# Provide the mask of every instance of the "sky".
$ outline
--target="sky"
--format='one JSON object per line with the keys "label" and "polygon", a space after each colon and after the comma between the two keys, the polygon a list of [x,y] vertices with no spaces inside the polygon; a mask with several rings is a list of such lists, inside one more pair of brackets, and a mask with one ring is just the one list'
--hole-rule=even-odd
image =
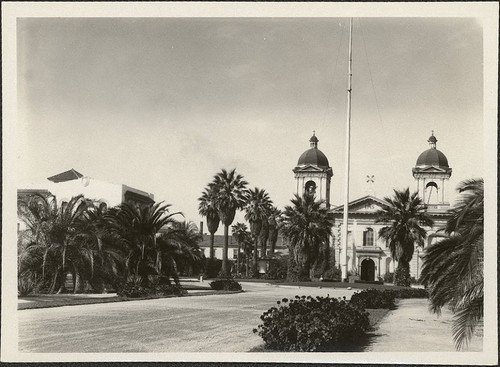
{"label": "sky", "polygon": [[[17,22],[18,122],[17,180],[19,188],[72,168],[95,179],[128,185],[154,194],[156,200],[170,203],[174,211],[182,211],[187,219],[199,224],[198,199],[203,189],[222,168],[238,170],[253,187],[264,188],[279,208],[288,205],[296,187],[293,170],[302,152],[308,149],[313,129],[319,139],[318,147],[328,158],[334,174],[331,184],[332,205],[342,205],[344,176],[348,34],[348,18],[20,18]],[[453,190],[462,179],[483,176],[483,52],[481,23],[473,18],[354,18],[350,198],[354,200],[367,194],[366,175],[375,175],[373,187],[377,197],[389,196],[394,188],[416,187],[411,171],[419,154],[429,148],[427,140],[433,130],[438,140],[437,148],[445,154],[453,171],[447,190]],[[238,214],[235,221],[243,221],[243,214]]]}

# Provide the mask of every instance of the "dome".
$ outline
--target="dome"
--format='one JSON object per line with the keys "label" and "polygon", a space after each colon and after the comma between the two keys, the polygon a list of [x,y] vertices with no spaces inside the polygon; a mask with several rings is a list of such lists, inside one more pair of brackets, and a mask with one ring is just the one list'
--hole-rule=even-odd
{"label": "dome", "polygon": [[445,155],[440,151],[434,148],[430,148],[419,155],[416,164],[417,167],[426,166],[433,166],[444,167],[449,168],[448,161]]}
{"label": "dome", "polygon": [[299,158],[297,165],[306,165],[310,164],[312,165],[316,165],[320,167],[329,167],[329,163],[327,158],[324,153],[322,153],[319,149],[315,148],[311,148],[311,149],[306,150]]}
{"label": "dome", "polygon": [[317,148],[319,140],[316,136],[313,130],[313,134],[309,141],[310,143],[310,149],[306,150],[299,158],[297,165],[299,166],[304,165],[314,165],[325,168],[329,168],[329,163],[327,158],[324,153],[323,153]]}
{"label": "dome", "polygon": [[433,130],[432,133],[428,140],[429,146],[430,144],[430,149],[427,150],[420,154],[418,158],[416,163],[416,167],[430,166],[434,166],[446,168],[449,168],[448,161],[445,155],[440,151],[436,149],[437,140],[435,136]]}

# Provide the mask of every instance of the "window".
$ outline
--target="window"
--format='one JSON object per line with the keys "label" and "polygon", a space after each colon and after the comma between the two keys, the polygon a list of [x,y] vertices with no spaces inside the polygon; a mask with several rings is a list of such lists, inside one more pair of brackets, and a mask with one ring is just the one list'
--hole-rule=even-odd
{"label": "window", "polygon": [[373,246],[374,244],[374,236],[373,229],[369,228],[367,228],[366,231],[363,232],[363,246]]}

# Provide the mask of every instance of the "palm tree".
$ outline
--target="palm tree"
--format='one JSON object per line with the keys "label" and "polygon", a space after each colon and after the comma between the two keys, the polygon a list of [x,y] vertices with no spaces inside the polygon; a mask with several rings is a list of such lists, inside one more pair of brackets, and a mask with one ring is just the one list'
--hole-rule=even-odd
{"label": "palm tree", "polygon": [[428,215],[424,204],[418,196],[417,192],[410,194],[409,188],[402,190],[394,190],[394,198],[385,197],[386,207],[381,209],[376,213],[378,218],[375,222],[390,223],[390,225],[384,227],[379,230],[379,236],[386,241],[392,256],[399,263],[394,276],[394,281],[396,285],[409,286],[409,264],[414,254],[415,244],[423,247],[426,236],[426,231],[425,226],[432,227],[433,221]]}
{"label": "palm tree", "polygon": [[175,222],[173,216],[183,214],[179,212],[169,213],[170,204],[163,204],[163,201],[158,203],[140,206],[127,203],[121,204],[116,211],[112,211],[108,217],[111,225],[111,229],[120,239],[127,248],[128,252],[126,263],[128,271],[132,271],[135,276],[141,276],[146,283],[147,276],[153,274],[161,274],[162,260],[162,249],[157,243],[157,238],[161,228],[168,226]]}
{"label": "palm tree", "polygon": [[298,273],[299,280],[310,280],[310,269],[317,259],[320,246],[328,241],[334,221],[333,216],[324,205],[324,201],[316,201],[313,195],[305,195],[302,197],[295,195],[291,206],[286,206],[284,212],[282,232],[285,237],[289,242],[290,246],[290,254],[299,268]]}
{"label": "palm tree", "polygon": [[237,261],[237,273],[239,273],[240,267],[240,253],[242,245],[247,237],[248,237],[248,229],[245,223],[237,222],[236,224],[232,226],[232,234],[236,239],[238,244]]}
{"label": "palm tree", "polygon": [[242,208],[246,201],[245,195],[247,182],[244,179],[242,175],[236,173],[236,169],[229,171],[223,169],[214,176],[213,187],[217,199],[216,203],[220,219],[224,226],[224,238],[223,259],[221,271],[221,276],[230,277],[228,263],[229,227],[233,221],[237,210]]}
{"label": "palm tree", "polygon": [[253,266],[253,270],[254,276],[257,276],[258,246],[260,235],[262,231],[264,218],[266,218],[268,209],[272,204],[268,194],[264,189],[260,189],[256,187],[252,190],[248,190],[245,208],[246,213],[245,218],[250,224],[250,230],[254,241]]}
{"label": "palm tree", "polygon": [[179,285],[179,267],[187,267],[199,264],[204,258],[203,252],[198,245],[201,236],[195,224],[191,222],[176,222],[171,223],[169,226],[163,228],[158,238],[158,245],[161,250],[161,262],[165,265],[159,270],[158,275],[166,278],[166,282],[170,283],[169,277],[172,277],[177,285]]}
{"label": "palm tree", "polygon": [[280,225],[279,220],[281,213],[281,212],[278,208],[273,206],[270,210],[269,213],[268,221],[269,225],[269,239],[268,239],[270,247],[270,254],[274,254],[279,232]]}
{"label": "palm tree", "polygon": [[217,204],[217,200],[213,186],[209,184],[204,190],[201,197],[199,199],[199,214],[206,218],[207,225],[210,236],[210,259],[213,260],[214,258],[214,236],[219,226],[220,219],[216,204]]}
{"label": "palm tree", "polygon": [[[76,281],[85,270],[91,269],[93,261],[93,253],[86,248],[79,245],[75,238],[78,233],[77,229],[88,204],[82,195],[72,197],[68,202],[64,201],[58,206],[56,198],[52,196],[35,195],[27,202],[19,201],[18,208],[20,216],[27,226],[27,232],[30,238],[30,252],[42,253],[42,279],[45,279],[46,272],[52,274],[53,278],[50,288],[50,293],[54,292],[59,283],[59,294],[65,290],[66,273],[72,273],[75,293],[77,290]],[[46,269],[49,264],[52,269]]]}
{"label": "palm tree", "polygon": [[91,286],[95,289],[106,291],[105,284],[113,283],[120,276],[124,269],[124,254],[120,245],[117,239],[110,230],[109,222],[107,217],[108,211],[107,204],[103,202],[97,201],[87,200],[87,208],[78,226],[75,240],[80,242],[81,246],[86,248],[93,253],[94,257],[92,264],[92,271],[88,280]]}
{"label": "palm tree", "polygon": [[442,307],[448,303],[455,314],[454,324],[452,329],[456,347],[460,349],[465,348],[472,337],[476,327],[483,317],[484,279],[483,273],[484,255],[484,239],[483,235],[484,211],[484,184],[483,179],[472,179],[461,182],[457,189],[461,196],[451,211],[452,216],[444,229],[447,237],[427,248],[425,252],[421,280],[430,290],[430,299],[433,311],[439,313]]}

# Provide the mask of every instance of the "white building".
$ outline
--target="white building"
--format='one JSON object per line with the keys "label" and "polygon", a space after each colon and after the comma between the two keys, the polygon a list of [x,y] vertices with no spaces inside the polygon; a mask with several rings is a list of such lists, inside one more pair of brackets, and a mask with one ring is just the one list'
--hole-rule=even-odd
{"label": "white building", "polygon": [[[388,272],[394,272],[396,265],[385,242],[378,235],[379,230],[389,223],[377,223],[377,211],[386,205],[385,201],[372,195],[368,195],[349,202],[348,208],[348,233],[347,250],[343,246],[343,242],[341,237],[343,224],[343,206],[332,208],[335,220],[334,225],[332,243],[335,253],[335,257],[338,266],[343,251],[347,251],[347,270],[352,274],[357,274],[361,280],[372,281],[384,276]],[[428,213],[434,221],[434,226],[427,231],[427,246],[435,241],[441,235],[436,231],[443,227],[449,217],[448,210],[450,206],[447,197],[448,189],[447,185],[452,171],[444,154],[435,148],[437,140],[433,133],[428,140],[430,147],[420,154],[412,170],[416,189],[426,205]],[[297,165],[294,170],[297,187],[297,194],[302,195],[312,186],[317,198],[324,200],[329,204],[330,186],[330,178],[334,175],[325,155],[317,149],[317,139],[314,134],[310,140],[312,148],[302,154]],[[410,265],[410,275],[418,279],[421,269],[423,249],[417,247]]]}
{"label": "white building", "polygon": [[138,189],[122,184],[111,183],[99,180],[82,174],[73,169],[69,170],[47,178],[46,182],[35,184],[25,188],[18,190],[18,194],[27,194],[30,192],[47,191],[56,197],[58,202],[64,201],[68,201],[73,197],[81,194],[88,199],[97,200],[104,202],[110,207],[118,205],[125,202],[134,203],[154,203],[154,195]]}
{"label": "white building", "polygon": [[[69,201],[73,196],[83,195],[88,199],[97,200],[106,203],[109,208],[126,202],[129,203],[148,204],[154,202],[154,195],[138,189],[122,184],[116,184],[98,180],[80,173],[73,169],[66,171],[47,178],[47,181],[41,183],[30,185],[22,189],[17,190],[18,199],[23,199],[30,195],[37,193],[41,194],[45,196],[54,195],[58,203],[65,201]],[[18,231],[23,229],[24,223],[18,218]]]}

